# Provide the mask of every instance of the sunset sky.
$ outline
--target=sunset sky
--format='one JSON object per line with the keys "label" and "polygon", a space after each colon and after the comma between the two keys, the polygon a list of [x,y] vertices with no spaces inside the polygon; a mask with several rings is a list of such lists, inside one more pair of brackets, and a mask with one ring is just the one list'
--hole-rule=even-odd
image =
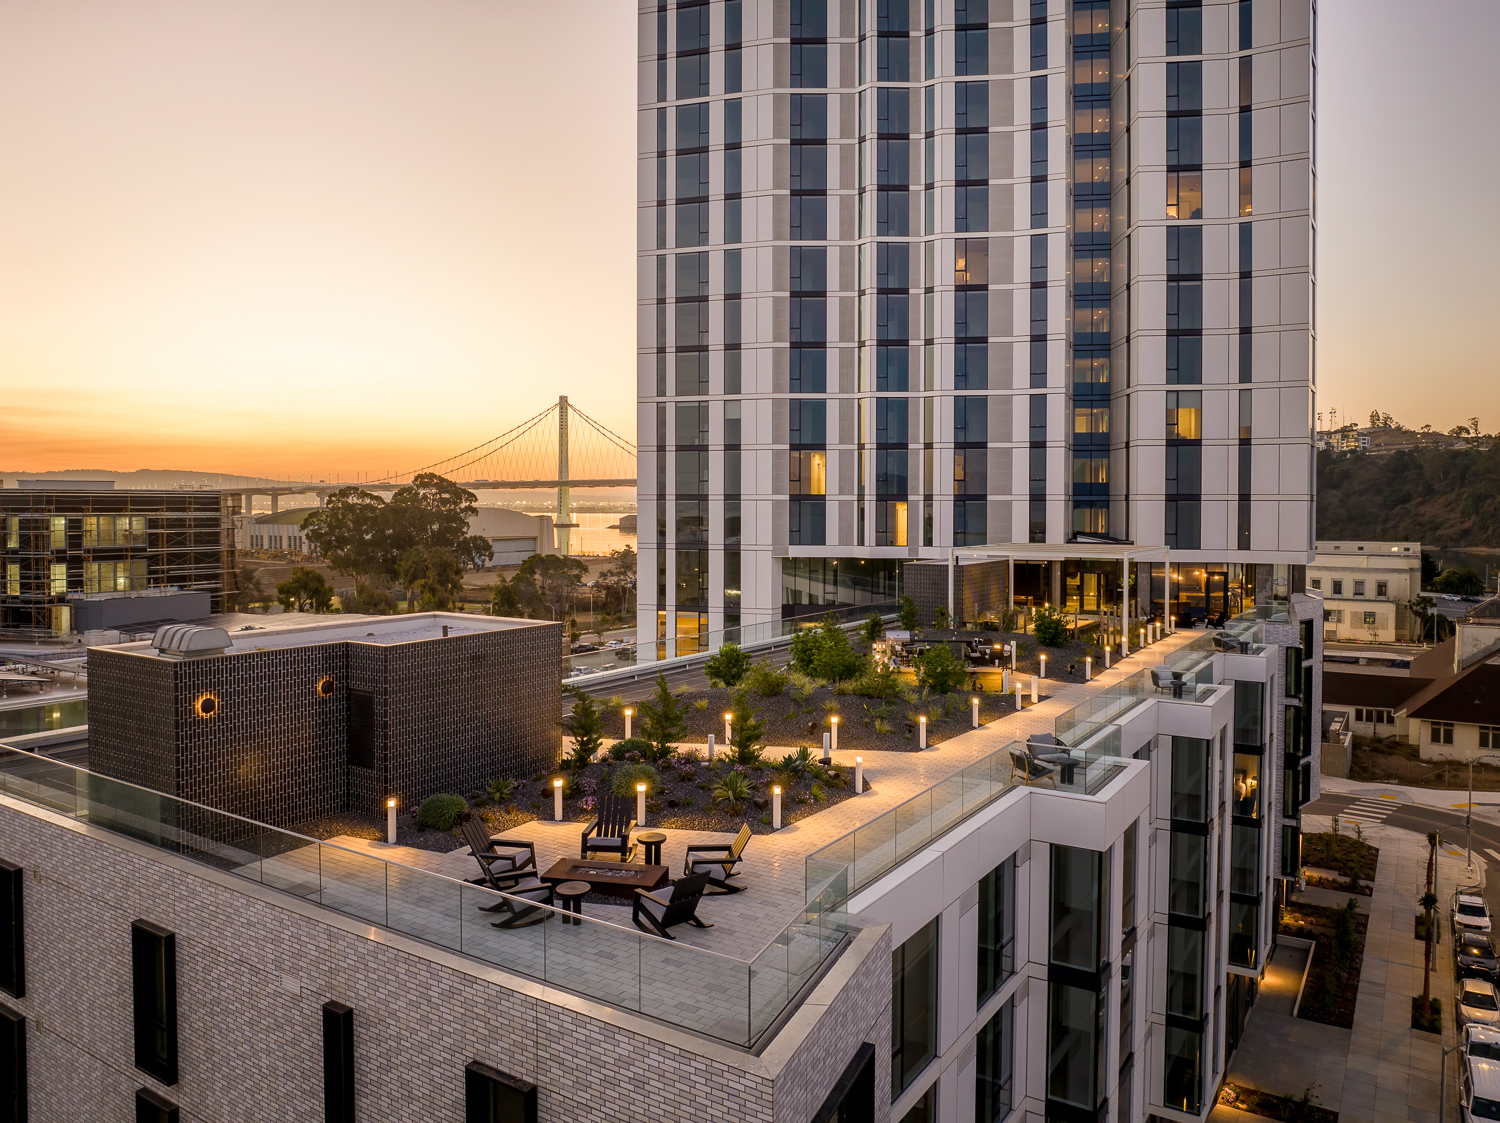
{"label": "sunset sky", "polygon": [[[627,0],[527,3],[492,0],[14,0],[0,8],[0,418],[0,471],[161,468],[324,478],[411,468],[476,444],[542,409],[561,392],[626,436],[634,435],[635,5]],[[1388,0],[1324,0],[1319,38],[1319,408],[1363,419],[1374,408],[1445,429],[1477,413],[1486,431],[1500,430],[1488,266],[1497,250],[1495,104],[1486,47],[1500,32],[1500,5],[1481,0],[1420,6]]]}

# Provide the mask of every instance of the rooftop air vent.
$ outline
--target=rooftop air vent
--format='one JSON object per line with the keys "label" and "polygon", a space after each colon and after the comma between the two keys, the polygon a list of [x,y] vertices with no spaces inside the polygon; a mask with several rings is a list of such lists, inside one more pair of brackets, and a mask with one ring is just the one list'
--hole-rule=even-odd
{"label": "rooftop air vent", "polygon": [[191,659],[223,654],[230,646],[229,636],[223,628],[198,626],[187,624],[161,626],[156,632],[151,643],[161,657],[179,659]]}

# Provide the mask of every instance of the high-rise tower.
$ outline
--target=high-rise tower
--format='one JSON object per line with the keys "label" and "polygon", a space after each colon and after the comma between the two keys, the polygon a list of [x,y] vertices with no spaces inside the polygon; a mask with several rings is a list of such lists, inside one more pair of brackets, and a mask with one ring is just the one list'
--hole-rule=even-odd
{"label": "high-rise tower", "polygon": [[[640,626],[665,656],[707,647],[710,634],[823,607],[892,601],[905,560],[947,557],[951,547],[1109,540],[1172,547],[1172,571],[1141,569],[1136,612],[1219,616],[1309,561],[1313,541],[1312,0],[1140,3],[1046,0],[714,0],[640,9]],[[1013,595],[1097,609],[1119,595],[1116,577],[1081,563],[1018,567]]]}

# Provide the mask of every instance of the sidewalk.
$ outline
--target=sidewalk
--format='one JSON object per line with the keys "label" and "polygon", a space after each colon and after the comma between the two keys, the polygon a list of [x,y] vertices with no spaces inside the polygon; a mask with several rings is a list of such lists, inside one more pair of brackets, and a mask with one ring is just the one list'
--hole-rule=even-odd
{"label": "sidewalk", "polygon": [[[1364,827],[1364,839],[1381,850],[1370,910],[1361,978],[1352,1031],[1291,1018],[1281,1011],[1274,974],[1282,956],[1280,948],[1268,968],[1267,984],[1249,1018],[1243,1039],[1229,1067],[1228,1079],[1296,1099],[1310,1086],[1319,1106],[1341,1113],[1341,1123],[1457,1123],[1457,1066],[1449,1058],[1446,1120],[1438,1120],[1440,1050],[1456,1044],[1455,995],[1449,938],[1436,945],[1431,994],[1443,1000],[1443,1038],[1410,1029],[1411,997],[1422,993],[1423,947],[1412,934],[1418,899],[1424,888],[1428,847],[1422,835],[1379,825]],[[1444,901],[1465,878],[1464,862],[1440,848],[1437,860],[1437,895]],[[1212,1123],[1245,1123],[1247,1114],[1216,1106]],[[1328,816],[1307,815],[1303,830],[1312,833],[1329,829]]]}

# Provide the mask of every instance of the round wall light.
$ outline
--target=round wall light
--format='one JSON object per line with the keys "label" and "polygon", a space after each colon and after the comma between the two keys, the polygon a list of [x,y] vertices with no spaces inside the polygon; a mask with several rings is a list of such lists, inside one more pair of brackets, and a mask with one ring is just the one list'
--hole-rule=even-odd
{"label": "round wall light", "polygon": [[219,705],[217,697],[209,692],[197,697],[193,705],[194,713],[199,717],[205,719],[210,718],[217,713]]}
{"label": "round wall light", "polygon": [[331,676],[324,676],[317,682],[317,694],[321,697],[330,697],[334,694],[336,687],[335,682]]}

